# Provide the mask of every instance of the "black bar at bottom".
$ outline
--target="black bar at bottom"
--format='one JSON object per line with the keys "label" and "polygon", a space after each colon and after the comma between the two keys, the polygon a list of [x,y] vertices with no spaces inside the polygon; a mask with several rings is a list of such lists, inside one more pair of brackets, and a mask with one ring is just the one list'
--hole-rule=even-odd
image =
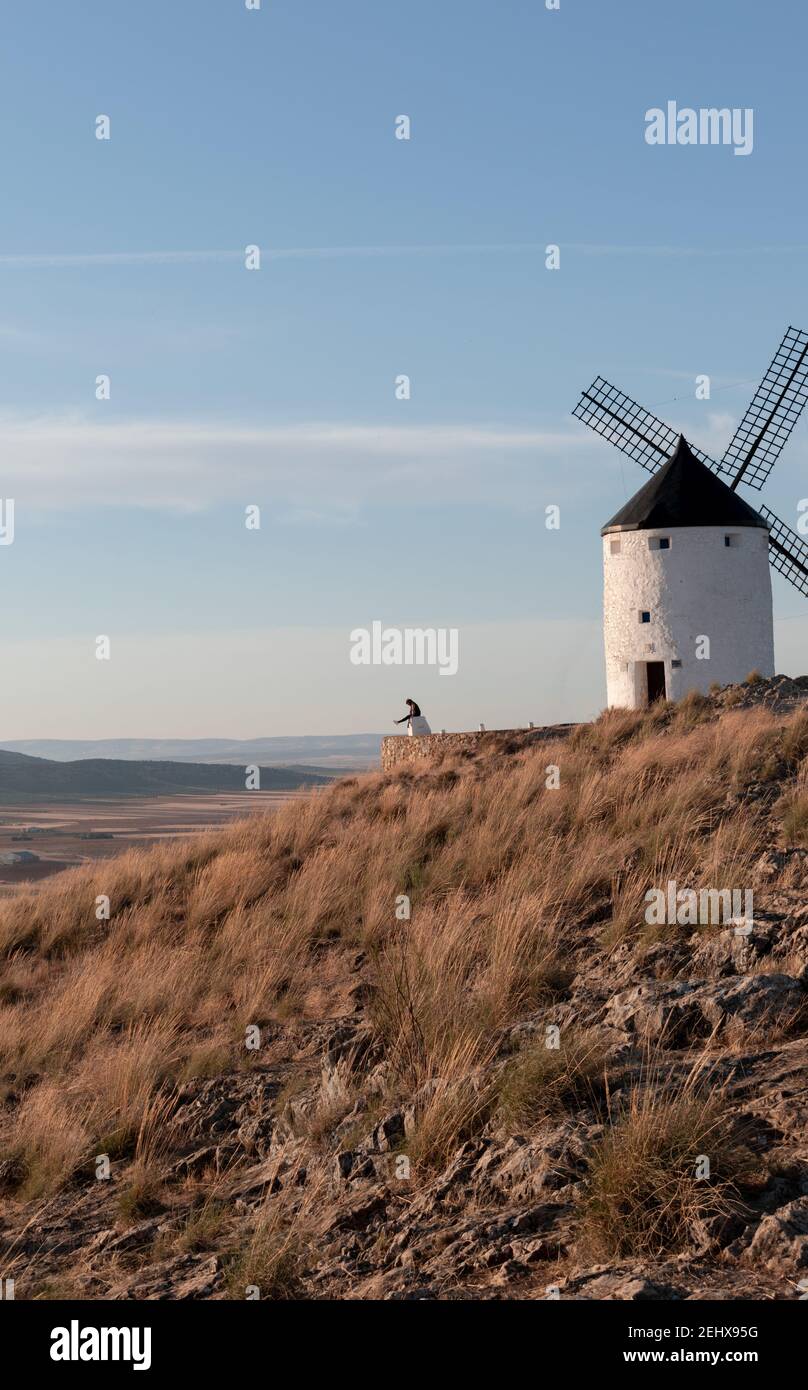
{"label": "black bar at bottom", "polygon": [[799,1296],[783,1302],[595,1302],[563,1300],[459,1302],[448,1295],[437,1310],[402,1308],[399,1303],[329,1302],[8,1302],[0,1303],[0,1333],[4,1364],[54,1383],[136,1375],[198,1374],[205,1385],[215,1376],[252,1375],[263,1365],[269,1379],[288,1378],[290,1356],[298,1374],[311,1374],[313,1363],[347,1375],[362,1362],[380,1367],[373,1334],[399,1349],[398,1373],[412,1374],[440,1352],[449,1353],[455,1375],[465,1362],[478,1369],[482,1350],[495,1355],[505,1376],[509,1364],[529,1357],[538,1371],[561,1367],[569,1374],[622,1372],[650,1377],[696,1366],[774,1373],[799,1365],[804,1344],[806,1311]]}

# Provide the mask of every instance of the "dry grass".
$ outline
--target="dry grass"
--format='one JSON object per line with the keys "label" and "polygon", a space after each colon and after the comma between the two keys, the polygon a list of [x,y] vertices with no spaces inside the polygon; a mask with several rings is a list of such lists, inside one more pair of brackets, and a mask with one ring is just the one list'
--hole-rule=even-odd
{"label": "dry grass", "polygon": [[794,794],[786,799],[783,806],[782,825],[784,836],[789,844],[808,848],[808,792]]}
{"label": "dry grass", "polygon": [[228,1218],[227,1208],[214,1194],[191,1210],[172,1243],[172,1249],[184,1253],[193,1253],[212,1248],[216,1243],[226,1226]]}
{"label": "dry grass", "polygon": [[[616,1257],[669,1255],[692,1244],[697,1223],[722,1222],[742,1207],[735,1183],[750,1159],[730,1137],[730,1122],[722,1092],[697,1063],[687,1078],[675,1085],[652,1069],[632,1088],[627,1100],[590,1157],[589,1187],[581,1222],[581,1241],[596,1256]],[[705,1160],[710,1164],[705,1176]]]}
{"label": "dry grass", "polygon": [[48,1192],[75,1173],[81,1164],[87,1160],[89,1136],[81,1115],[67,1100],[55,1082],[43,1082],[30,1092],[15,1115],[11,1141],[5,1155],[11,1160],[11,1175],[23,1200],[39,1197]]}
{"label": "dry grass", "polygon": [[596,1033],[585,1031],[568,1035],[567,1029],[560,1033],[558,1047],[547,1046],[547,1038],[538,1038],[520,1051],[505,1067],[499,1083],[499,1113],[503,1123],[510,1132],[527,1131],[547,1116],[560,1113],[567,1109],[577,1109],[600,1105],[606,1093],[606,1060],[604,1043]]}
{"label": "dry grass", "polygon": [[783,738],[783,752],[789,768],[796,770],[796,775],[781,798],[776,808],[780,814],[783,837],[788,844],[800,847],[808,847],[808,714],[793,721]]}
{"label": "dry grass", "polygon": [[[316,1148],[327,1148],[332,1132],[349,1114],[354,1106],[359,1093],[360,1083],[353,1070],[350,1059],[341,1059],[335,1067],[323,1068],[312,1100],[304,1111],[297,1111],[294,1102],[294,1093],[289,1091],[280,1099],[279,1110],[283,1109],[284,1103],[291,1102],[292,1129],[295,1135],[306,1138]],[[306,1078],[300,1077],[301,1083]]]}
{"label": "dry grass", "polygon": [[[0,957],[5,963],[0,1013],[0,1156],[12,1156],[11,1179],[23,1195],[47,1192],[84,1170],[98,1151],[133,1155],[156,1104],[183,1080],[255,1063],[243,1045],[245,1027],[346,1012],[346,996],[329,995],[322,953],[345,967],[362,951],[371,991],[370,1016],[395,1087],[416,1090],[438,1080],[445,1090],[421,1123],[425,1155],[446,1151],[442,1134],[469,1130],[467,1082],[520,1017],[563,996],[582,951],[645,948],[644,893],[671,877],[681,885],[745,886],[766,834],[756,802],[726,808],[727,790],[776,778],[791,778],[784,805],[795,837],[802,832],[808,716],[732,711],[715,720],[702,696],[643,712],[611,711],[567,740],[505,754],[493,737],[488,757],[421,771],[350,778],[317,796],[190,843],[177,842],[70,871],[36,891],[0,903]],[[312,1120],[324,1132],[350,1096]],[[547,790],[545,769],[551,762],[561,768],[561,787]],[[396,920],[396,897],[410,896],[411,920]],[[110,922],[95,917],[98,894],[111,898]]]}
{"label": "dry grass", "polygon": [[[292,1163],[286,1172],[281,1190],[268,1197],[257,1212],[249,1238],[243,1249],[231,1258],[227,1273],[227,1286],[232,1299],[247,1298],[274,1301],[290,1300],[300,1297],[307,1263],[314,1261],[318,1245],[317,1215],[326,1188],[323,1173],[307,1173],[305,1186],[301,1185],[299,1169]],[[285,1161],[282,1153],[277,1159],[276,1172],[284,1168]]]}
{"label": "dry grass", "polygon": [[421,1175],[444,1168],[458,1147],[481,1131],[492,1113],[496,1097],[495,1083],[487,1070],[495,1050],[490,1042],[485,1047],[477,1035],[468,1035],[457,1040],[452,1051],[445,1054],[444,1074],[430,1077],[416,1095],[414,1132],[408,1137],[406,1149],[414,1169]]}
{"label": "dry grass", "polygon": [[170,1151],[170,1143],[167,1137],[166,1125],[174,1109],[174,1095],[159,1091],[143,1101],[134,1148],[134,1160],[128,1171],[126,1184],[118,1198],[119,1214],[127,1221],[136,1221],[153,1214],[161,1209],[161,1190],[164,1165]]}

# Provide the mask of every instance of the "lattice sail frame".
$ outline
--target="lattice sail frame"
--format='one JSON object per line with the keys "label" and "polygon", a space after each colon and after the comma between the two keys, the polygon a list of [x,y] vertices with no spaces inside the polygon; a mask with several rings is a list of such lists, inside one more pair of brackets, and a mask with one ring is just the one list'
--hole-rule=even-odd
{"label": "lattice sail frame", "polygon": [[[625,393],[601,377],[597,377],[590,387],[584,392],[571,413],[650,472],[654,473],[667,461],[677,444],[680,434],[641,406]],[[692,453],[711,470],[718,473],[723,471],[722,466],[687,441]]]}
{"label": "lattice sail frame", "polygon": [[734,474],[731,486],[734,490],[741,481],[756,489],[763,486],[808,401],[808,333],[789,327],[752,400],[722,460],[722,470]]}
{"label": "lattice sail frame", "polygon": [[[653,474],[671,456],[679,437],[678,433],[602,377],[598,377],[581,397],[571,413]],[[760,506],[756,509],[769,528],[769,557],[772,567],[790,581],[801,594],[808,597],[808,545],[767,507]],[[760,444],[765,450],[765,459],[760,459],[756,467],[760,470],[766,463],[766,470],[757,487],[761,486],[794,426],[805,401],[796,409],[797,395],[802,395],[796,372],[789,368],[785,385],[780,392],[780,402],[788,413],[796,411],[792,419],[783,422],[777,418],[777,408],[769,412],[772,428],[782,440],[774,453],[775,437],[761,439]],[[687,441],[692,453],[716,474],[727,473],[733,478],[733,488],[739,481],[750,482],[751,478],[727,467],[726,461],[731,455],[732,443],[720,464]],[[789,329],[744,419],[750,418],[755,401],[760,397],[775,365],[786,346],[793,355],[795,341],[803,339],[808,350],[808,335]],[[798,360],[808,363],[808,352]],[[790,386],[794,387],[790,401],[787,394]]]}
{"label": "lattice sail frame", "polygon": [[787,578],[801,594],[808,596],[808,545],[766,506],[761,506],[757,509],[769,528],[769,557],[772,567]]}

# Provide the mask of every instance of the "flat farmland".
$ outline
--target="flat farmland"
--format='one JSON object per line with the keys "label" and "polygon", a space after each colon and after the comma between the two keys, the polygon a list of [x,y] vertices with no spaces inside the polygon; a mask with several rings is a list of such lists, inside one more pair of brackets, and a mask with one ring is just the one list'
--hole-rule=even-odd
{"label": "flat farmland", "polygon": [[84,798],[69,802],[35,802],[5,803],[0,806],[0,855],[25,851],[37,855],[36,861],[12,865],[0,863],[0,896],[9,894],[22,885],[29,887],[71,866],[118,855],[133,846],[146,846],[165,839],[192,837],[242,817],[271,812],[288,800],[317,794],[319,787],[300,791],[181,794],[159,797],[128,797]]}

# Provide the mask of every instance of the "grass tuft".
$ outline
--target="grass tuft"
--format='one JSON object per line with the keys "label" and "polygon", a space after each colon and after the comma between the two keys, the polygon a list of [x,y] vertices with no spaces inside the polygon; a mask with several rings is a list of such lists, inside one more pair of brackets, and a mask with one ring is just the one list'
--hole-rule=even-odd
{"label": "grass tuft", "polygon": [[581,1240],[597,1256],[624,1258],[629,1256],[654,1257],[683,1250],[693,1238],[695,1223],[724,1222],[742,1208],[736,1182],[749,1158],[730,1138],[730,1122],[722,1092],[712,1087],[695,1071],[683,1082],[672,1086],[653,1073],[631,1089],[630,1095],[590,1158],[587,1196],[582,1213]]}

